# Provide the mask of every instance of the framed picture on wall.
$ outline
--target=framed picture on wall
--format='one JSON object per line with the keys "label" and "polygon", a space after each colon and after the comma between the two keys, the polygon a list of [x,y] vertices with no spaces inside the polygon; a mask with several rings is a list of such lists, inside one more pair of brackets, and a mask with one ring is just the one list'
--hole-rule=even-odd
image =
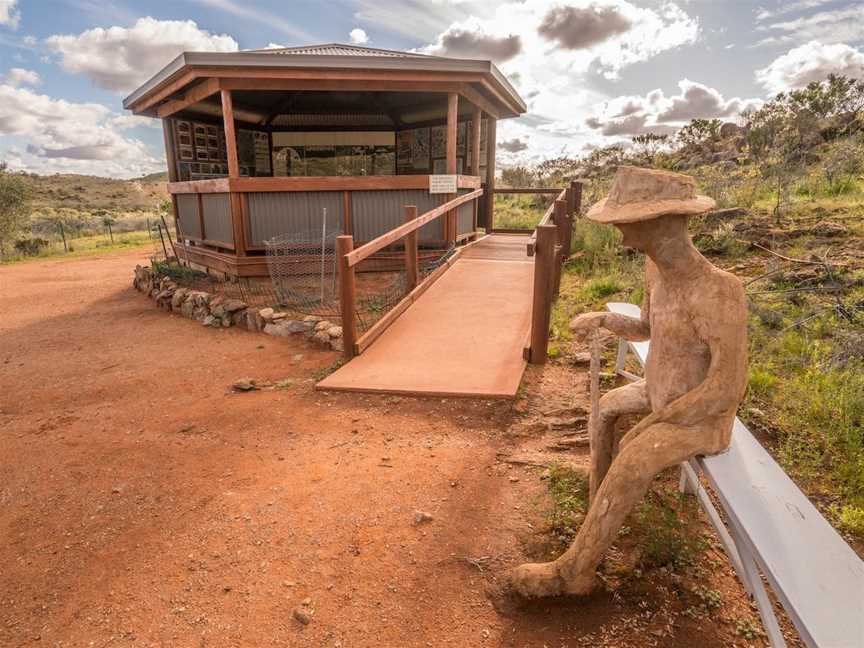
{"label": "framed picture on wall", "polygon": [[181,146],[179,149],[179,156],[181,160],[193,160],[194,156],[193,149],[190,147]]}
{"label": "framed picture on wall", "polygon": [[431,154],[433,158],[446,157],[446,126],[436,126],[431,128]]}
{"label": "framed picture on wall", "polygon": [[433,173],[437,175],[442,174],[446,174],[446,159],[435,159],[433,162]]}
{"label": "framed picture on wall", "polygon": [[417,170],[424,170],[429,168],[430,162],[429,148],[430,128],[420,128],[414,130],[414,136],[412,144],[411,157],[413,168]]}
{"label": "framed picture on wall", "polygon": [[196,159],[201,160],[207,160],[209,159],[208,152],[206,149],[196,149]]}
{"label": "framed picture on wall", "polygon": [[191,122],[182,121],[177,122],[177,129],[178,133],[191,134]]}

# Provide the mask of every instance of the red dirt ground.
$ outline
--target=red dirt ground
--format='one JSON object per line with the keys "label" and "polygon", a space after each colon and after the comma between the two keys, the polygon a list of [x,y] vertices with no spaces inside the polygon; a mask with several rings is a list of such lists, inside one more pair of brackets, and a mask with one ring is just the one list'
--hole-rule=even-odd
{"label": "red dirt ground", "polygon": [[[507,568],[523,561],[541,523],[545,487],[535,470],[502,462],[498,453],[516,451],[524,441],[504,433],[516,417],[564,402],[572,389],[573,373],[556,366],[529,373],[525,399],[517,402],[430,400],[314,392],[314,379],[338,357],[303,342],[234,330],[214,330],[161,311],[131,288],[132,267],[145,259],[140,251],[74,260],[48,260],[0,268],[0,646],[325,646],[329,647],[474,646],[756,646],[736,633],[735,621],[753,615],[721,552],[711,549],[699,560],[706,584],[723,594],[720,610],[690,617],[680,612],[692,603],[679,576],[658,570],[602,590],[588,598],[536,603],[496,612],[488,596]],[[264,381],[294,379],[289,388],[234,394],[229,385],[242,376]],[[296,622],[291,613],[307,597],[314,613],[309,626]],[[416,509],[432,513],[434,520],[415,526]]]}

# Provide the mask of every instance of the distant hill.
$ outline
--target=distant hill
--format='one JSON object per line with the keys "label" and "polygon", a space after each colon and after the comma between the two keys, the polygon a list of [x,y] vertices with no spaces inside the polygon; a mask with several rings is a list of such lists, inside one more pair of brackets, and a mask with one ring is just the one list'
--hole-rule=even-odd
{"label": "distant hill", "polygon": [[161,202],[169,198],[166,186],[167,174],[163,172],[152,174],[136,179],[124,180],[73,174],[39,175],[25,175],[24,178],[30,190],[32,212],[37,213],[42,209],[53,210],[63,208],[84,212],[91,212],[97,210],[106,210],[118,214],[144,211],[153,212]]}

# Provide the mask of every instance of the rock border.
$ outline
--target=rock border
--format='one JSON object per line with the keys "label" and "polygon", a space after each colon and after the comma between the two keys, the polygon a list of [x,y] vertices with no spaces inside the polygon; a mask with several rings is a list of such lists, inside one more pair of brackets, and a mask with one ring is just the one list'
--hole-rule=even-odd
{"label": "rock border", "polygon": [[306,316],[301,320],[290,319],[287,313],[277,311],[270,307],[259,308],[251,307],[242,301],[180,286],[172,278],[154,273],[150,267],[135,265],[133,287],[155,301],[157,307],[180,314],[188,319],[199,321],[202,325],[217,328],[241,327],[253,332],[260,332],[279,337],[289,337],[293,335],[302,335],[320,346],[336,351],[343,351],[342,327],[320,317],[312,315]]}

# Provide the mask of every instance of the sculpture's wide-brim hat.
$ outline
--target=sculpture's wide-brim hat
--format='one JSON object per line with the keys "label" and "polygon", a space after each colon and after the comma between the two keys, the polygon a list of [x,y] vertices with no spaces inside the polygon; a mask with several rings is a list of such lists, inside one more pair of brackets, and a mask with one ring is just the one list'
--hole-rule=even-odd
{"label": "sculpture's wide-brim hat", "polygon": [[715,201],[709,197],[695,194],[695,180],[687,175],[666,171],[627,166],[620,166],[617,171],[609,195],[592,206],[585,216],[591,221],[606,224],[619,224],[640,222],[671,214],[694,215],[714,209]]}

